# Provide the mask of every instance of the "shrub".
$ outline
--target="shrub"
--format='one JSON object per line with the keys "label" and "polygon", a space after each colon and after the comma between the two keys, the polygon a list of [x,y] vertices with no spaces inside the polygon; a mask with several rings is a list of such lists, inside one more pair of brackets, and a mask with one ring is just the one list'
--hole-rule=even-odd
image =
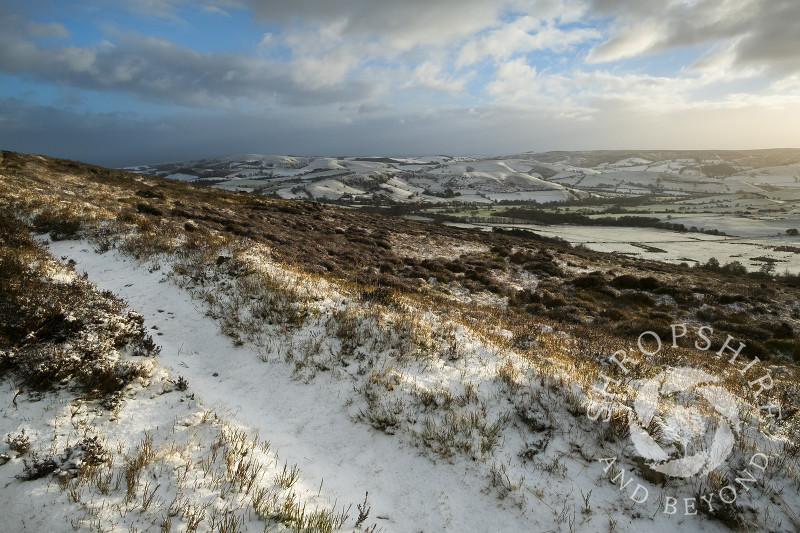
{"label": "shrub", "polygon": [[135,193],[138,197],[145,198],[153,199],[153,198],[165,200],[165,196],[163,192],[152,190],[154,189],[143,189],[139,190]]}
{"label": "shrub", "polygon": [[163,216],[163,211],[157,207],[147,203],[137,203],[136,207],[138,212],[143,214],[147,214],[155,216]]}
{"label": "shrub", "polygon": [[610,283],[613,287],[621,289],[635,289],[639,287],[639,279],[635,276],[628,274],[624,274],[613,279]]}
{"label": "shrub", "polygon": [[650,276],[639,279],[639,289],[647,291],[654,291],[659,288],[661,284],[659,280],[651,276]]}
{"label": "shrub", "polygon": [[29,462],[28,459],[23,459],[23,472],[17,476],[17,478],[26,481],[39,479],[55,472],[59,467],[55,460],[52,456],[47,456],[43,458],[39,458],[34,452]]}
{"label": "shrub", "polygon": [[25,430],[23,429],[20,434],[13,437],[9,434],[6,438],[6,441],[12,451],[16,452],[19,456],[23,455],[29,451],[31,446],[30,439],[26,434],[25,436]]}
{"label": "shrub", "polygon": [[605,280],[601,272],[593,272],[587,275],[573,279],[573,284],[576,288],[589,289],[597,289],[605,286]]}
{"label": "shrub", "polygon": [[[109,292],[100,293],[86,280],[76,277],[68,282],[52,280],[48,271],[53,262],[36,244],[27,232],[0,236],[0,281],[4,289],[0,293],[0,369],[4,374],[11,372],[22,386],[44,392],[65,383],[72,382],[89,397],[104,397],[121,390],[130,382],[144,373],[144,366],[120,360],[116,351],[130,344],[141,347],[150,354],[156,350],[147,346],[141,316],[133,312],[120,316],[124,303]],[[19,227],[6,212],[0,212],[0,225],[5,228]],[[38,222],[51,224],[61,219],[45,213]],[[33,473],[47,466],[46,461],[38,466],[32,461]]]}
{"label": "shrub", "polygon": [[724,294],[719,297],[719,303],[725,305],[738,302],[747,301],[746,297],[740,295],[736,295]]}
{"label": "shrub", "polygon": [[179,391],[186,391],[188,388],[188,382],[183,376],[179,376],[176,382],[175,383],[176,389]]}
{"label": "shrub", "polygon": [[35,215],[32,221],[34,229],[37,233],[49,233],[51,239],[55,241],[60,240],[72,239],[77,237],[86,218],[79,215],[69,208],[59,210],[48,208]]}
{"label": "shrub", "polygon": [[642,318],[635,318],[621,323],[616,327],[616,331],[621,335],[628,338],[637,339],[639,335],[646,331],[654,331],[661,339],[666,339],[670,338],[671,332],[670,321],[662,318],[655,318],[646,317]]}
{"label": "shrub", "polygon": [[728,263],[721,267],[721,270],[734,274],[739,275],[745,275],[748,273],[747,269],[741,262],[737,261],[733,261]]}
{"label": "shrub", "polygon": [[620,321],[625,319],[626,317],[625,313],[617,309],[611,308],[609,309],[604,309],[600,314],[600,316],[609,320],[614,321]]}
{"label": "shrub", "polygon": [[780,354],[788,357],[796,363],[800,363],[800,343],[794,339],[778,338],[774,338],[766,342],[765,347],[767,349],[774,353]]}
{"label": "shrub", "polygon": [[634,307],[652,307],[655,305],[655,301],[651,296],[646,293],[638,291],[625,292],[616,299],[617,303]]}

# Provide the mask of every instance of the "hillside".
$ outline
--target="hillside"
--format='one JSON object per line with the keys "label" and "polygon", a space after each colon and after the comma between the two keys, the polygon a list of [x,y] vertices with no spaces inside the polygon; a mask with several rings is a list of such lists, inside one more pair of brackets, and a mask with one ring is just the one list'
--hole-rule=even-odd
{"label": "hillside", "polygon": [[724,151],[599,151],[530,153],[493,157],[330,157],[245,154],[170,163],[139,165],[124,170],[211,185],[217,188],[290,198],[340,202],[347,204],[491,203],[496,202],[562,202],[601,197],[622,197],[656,193],[670,197],[775,192],[768,186],[776,186],[791,197],[797,193],[800,149]]}
{"label": "hillside", "polygon": [[360,208],[369,207],[378,212],[489,230],[496,228],[524,228],[596,250],[673,263],[704,264],[713,259],[724,264],[734,263],[752,271],[800,273],[800,238],[796,234],[800,221],[800,149],[728,151],[600,151],[532,153],[495,157],[308,157],[247,154],[130,168],[139,174],[158,175],[232,191]]}
{"label": "hillside", "polygon": [[[797,276],[752,275],[713,264],[694,268],[598,252],[524,230],[486,231],[420,222],[320,204],[214,189],[194,183],[3,151],[0,163],[0,210],[3,284],[0,341],[1,434],[7,435],[2,477],[7,521],[14,530],[147,531],[639,531],[800,530],[800,447],[797,443],[800,397],[800,283]],[[328,161],[313,171],[331,173],[364,165],[464,165],[461,175],[497,172],[498,162],[370,160]],[[533,176],[503,162],[508,171],[497,186],[553,187],[552,176]],[[251,156],[262,168],[307,168],[310,162]],[[707,403],[688,398],[694,386]]]}

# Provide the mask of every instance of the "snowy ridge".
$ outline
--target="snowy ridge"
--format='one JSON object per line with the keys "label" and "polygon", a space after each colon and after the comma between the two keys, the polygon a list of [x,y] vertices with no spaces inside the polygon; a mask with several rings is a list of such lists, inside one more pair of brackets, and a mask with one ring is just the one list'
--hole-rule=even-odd
{"label": "snowy ridge", "polygon": [[[455,201],[490,203],[496,200],[518,201],[557,202],[606,194],[641,195],[667,191],[676,194],[725,194],[766,192],[757,186],[762,183],[791,188],[796,187],[798,176],[796,165],[768,167],[770,156],[757,152],[730,152],[721,156],[714,152],[646,152],[625,157],[626,152],[563,152],[482,158],[441,156],[425,157],[345,157],[237,155],[166,164],[128,167],[130,171],[179,179],[214,180],[217,188],[279,195],[285,198],[313,199],[359,203],[386,201],[398,203],[441,203],[443,197]],[[324,179],[337,173],[340,177],[333,185]]]}

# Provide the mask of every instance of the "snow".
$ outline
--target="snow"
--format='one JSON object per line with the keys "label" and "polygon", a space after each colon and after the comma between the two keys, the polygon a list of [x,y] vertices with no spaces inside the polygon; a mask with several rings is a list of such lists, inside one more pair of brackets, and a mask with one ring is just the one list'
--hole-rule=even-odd
{"label": "snow", "polygon": [[[75,261],[77,273],[85,272],[99,288],[114,291],[140,312],[161,349],[151,381],[131,389],[118,412],[95,414],[74,409],[67,392],[47,396],[39,402],[21,398],[22,410],[11,408],[14,389],[5,383],[0,393],[0,430],[7,434],[24,429],[41,442],[56,432],[54,447],[60,449],[84,427],[91,427],[130,453],[148,434],[187,443],[160,457],[146,472],[165,503],[178,493],[173,477],[185,464],[194,477],[220,425],[246,431],[270,442],[269,450],[253,449],[253,454],[279,469],[281,464],[297,465],[302,475],[294,490],[309,505],[358,504],[369,491],[370,521],[386,531],[553,531],[570,526],[579,531],[604,531],[612,517],[617,531],[724,531],[724,525],[701,516],[673,517],[660,512],[658,500],[638,508],[620,488],[610,481],[597,457],[630,454],[631,444],[604,444],[596,438],[597,427],[582,416],[566,412],[565,399],[584,395],[578,383],[556,382],[564,375],[536,376],[520,356],[429,310],[410,307],[409,314],[422,325],[453,336],[456,355],[404,361],[368,347],[386,330],[391,335],[400,325],[390,313],[383,316],[350,300],[345,290],[319,278],[306,277],[267,259],[269,253],[252,246],[241,258],[251,269],[268,274],[276,283],[313,296],[316,316],[290,334],[261,341],[242,335],[237,343],[221,332],[226,319],[205,303],[209,297],[223,298],[226,283],[237,283],[235,277],[200,286],[171,272],[171,257],[163,256],[144,264],[115,252],[95,253],[86,241],[57,241],[49,246],[53,256]],[[76,517],[67,495],[56,483],[19,482],[12,477],[20,465],[18,459],[0,470],[0,482],[14,488],[5,492],[6,525],[14,531],[68,530]],[[326,337],[326,323],[336,313],[350,309],[362,314],[369,334],[361,347],[374,372],[364,377],[357,359],[311,374],[298,371],[301,347],[320,340],[333,355],[336,340]],[[438,453],[425,436],[425,427],[446,429],[442,417],[465,413],[501,428],[495,447],[485,454]],[[376,389],[379,406],[426,393],[433,403],[419,412],[407,402],[396,429],[388,433],[373,429],[364,417],[370,413],[358,388],[390,386]],[[144,513],[119,513],[111,504],[89,509],[118,530],[145,529],[158,523]],[[415,240],[394,243],[421,257],[442,257],[442,243],[422,234]],[[516,408],[532,417],[550,415],[557,421],[550,430],[533,432],[519,421],[502,423]],[[541,332],[541,342],[565,347],[570,337],[547,324],[531,323],[531,332]],[[498,371],[513,360],[521,375],[507,379],[522,388],[513,405]],[[438,408],[445,398],[465,394],[468,383],[476,398],[450,411]],[[509,274],[520,287],[536,287],[537,279],[521,271]],[[486,249],[481,245],[444,248],[451,258]],[[183,376],[191,386],[186,394],[177,393],[165,377]],[[657,499],[660,488],[637,478],[627,463],[623,467]],[[242,530],[260,531],[263,525],[249,520]],[[591,509],[581,512],[583,498],[591,493]],[[195,498],[214,497],[202,484]],[[453,299],[464,300],[468,295],[454,290]],[[705,245],[714,241],[710,236],[696,236]],[[496,295],[485,303],[503,306]],[[507,340],[512,333],[498,330],[497,336]],[[370,321],[385,320],[381,328]]]}
{"label": "snow", "polygon": [[627,158],[607,165],[613,167],[630,167],[646,165],[652,162],[642,158],[635,157]]}
{"label": "snow", "polygon": [[[324,487],[329,498],[344,502],[360,502],[369,490],[373,516],[388,517],[376,522],[388,531],[411,531],[421,526],[434,531],[466,531],[513,530],[530,521],[514,510],[504,509],[473,485],[474,470],[466,463],[432,465],[417,449],[400,446],[391,437],[351,422],[344,406],[352,389],[350,382],[318,377],[312,387],[295,381],[290,368],[280,362],[262,363],[259,352],[249,347],[234,347],[229,338],[219,335],[219,326],[202,312],[187,293],[129,259],[109,254],[95,254],[83,243],[60,241],[51,244],[52,254],[76,259],[78,272],[85,271],[99,287],[111,290],[123,297],[144,316],[149,327],[155,326],[164,334],[156,339],[163,348],[158,360],[174,375],[179,374],[185,377],[204,407],[259,432],[260,438],[269,440],[283,462],[295,463],[311,485],[324,479]],[[134,441],[147,426],[147,413],[139,413],[137,419],[121,422],[120,434],[130,433]],[[150,409],[160,409],[166,406],[154,405]],[[480,513],[466,512],[480,508]]]}
{"label": "snow", "polygon": [[[304,182],[336,177],[346,185],[358,189],[360,180],[370,179],[376,175],[394,180],[391,184],[383,186],[386,197],[397,202],[416,202],[424,200],[434,203],[444,203],[440,198],[416,195],[416,188],[426,188],[437,193],[449,189],[461,191],[463,197],[456,200],[484,203],[495,200],[546,201],[564,201],[587,194],[644,195],[654,192],[674,198],[687,195],[724,195],[753,194],[780,201],[800,201],[800,164],[744,170],[724,179],[706,177],[702,170],[705,166],[723,163],[719,158],[706,159],[682,158],[655,160],[634,156],[611,162],[601,163],[592,168],[571,164],[581,158],[568,158],[560,162],[538,161],[535,154],[485,158],[438,156],[424,157],[389,157],[377,156],[370,158],[307,156],[303,157],[251,154],[230,156],[163,165],[141,165],[128,168],[138,172],[165,175],[177,179],[196,179],[185,174],[171,173],[178,168],[193,168],[199,170],[226,170],[228,178],[237,180],[239,175],[250,179],[269,178],[299,179]],[[274,179],[264,183],[218,184],[217,188],[243,190],[239,185],[288,198],[309,198],[305,191],[294,193]],[[323,186],[307,189],[311,196],[322,200],[339,198],[338,187]],[[556,174],[545,179],[535,169],[550,168]],[[542,190],[551,191],[559,188],[561,193],[538,194]],[[339,174],[351,174],[354,180]]]}
{"label": "snow", "polygon": [[320,198],[337,199],[346,194],[363,194],[363,191],[346,185],[340,181],[331,179],[326,179],[314,182],[305,186],[305,188],[313,197]]}
{"label": "snow", "polygon": [[380,185],[384,191],[388,192],[391,198],[396,201],[406,201],[410,195],[414,194],[421,195],[424,189],[422,188],[411,185],[395,176],[385,183]]}
{"label": "snow", "polygon": [[[692,264],[696,262],[703,263],[714,257],[724,264],[739,260],[749,271],[759,271],[763,262],[754,258],[769,257],[776,260],[776,271],[781,274],[785,269],[791,273],[800,273],[800,254],[774,251],[776,247],[787,246],[800,247],[800,239],[775,234],[769,230],[765,233],[772,236],[756,235],[752,237],[718,236],[699,233],[681,233],[651,228],[629,228],[609,226],[575,226],[571,225],[553,226],[530,224],[503,224],[499,227],[528,229],[544,236],[561,238],[573,244],[582,245],[597,251],[623,254],[642,258],[679,264],[685,262]],[[480,228],[489,231],[495,224],[447,223],[452,226],[468,228]],[[651,246],[664,251],[649,251],[638,245]],[[686,223],[687,221],[676,216],[670,222]]]}
{"label": "snow", "polygon": [[346,170],[346,167],[342,166],[339,161],[334,158],[315,158],[307,164],[304,168],[309,171],[314,170]]}

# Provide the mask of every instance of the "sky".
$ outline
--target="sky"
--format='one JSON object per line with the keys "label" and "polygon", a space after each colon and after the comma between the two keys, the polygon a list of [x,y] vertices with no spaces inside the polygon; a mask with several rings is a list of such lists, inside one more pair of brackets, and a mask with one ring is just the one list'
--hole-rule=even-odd
{"label": "sky", "polygon": [[500,155],[532,151],[598,149],[746,149],[800,146],[800,2],[794,0],[421,0],[0,0],[0,148],[116,166],[163,162],[240,153],[311,155]]}

